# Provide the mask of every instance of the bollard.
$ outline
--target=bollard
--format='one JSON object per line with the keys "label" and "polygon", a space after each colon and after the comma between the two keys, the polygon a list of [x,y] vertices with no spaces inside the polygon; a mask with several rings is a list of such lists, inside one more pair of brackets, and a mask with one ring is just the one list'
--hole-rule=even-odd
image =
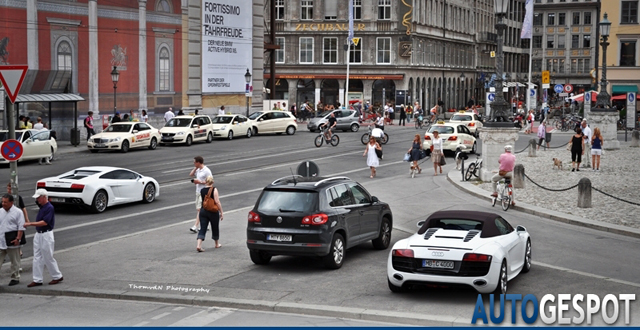
{"label": "bollard", "polygon": [[535,139],[530,139],[529,142],[529,152],[528,156],[531,157],[536,157],[536,147],[537,143]]}
{"label": "bollard", "polygon": [[519,189],[525,188],[525,172],[524,165],[520,164],[516,164],[514,168],[513,176],[512,181],[513,188],[521,188]]}
{"label": "bollard", "polygon": [[640,147],[640,131],[638,130],[634,130],[632,133],[632,135],[630,147]]}
{"label": "bollard", "polygon": [[583,208],[592,208],[591,198],[592,192],[592,188],[591,181],[587,178],[581,178],[578,184],[578,207]]}

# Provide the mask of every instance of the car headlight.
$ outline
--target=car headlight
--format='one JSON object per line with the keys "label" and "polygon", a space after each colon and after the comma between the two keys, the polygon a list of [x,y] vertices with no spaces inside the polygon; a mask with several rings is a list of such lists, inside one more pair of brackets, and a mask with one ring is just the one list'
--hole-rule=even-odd
{"label": "car headlight", "polygon": [[121,139],[120,137],[116,137],[118,138],[109,139],[109,142],[117,142],[121,140]]}
{"label": "car headlight", "polygon": [[177,132],[176,135],[185,135],[185,132]]}
{"label": "car headlight", "polygon": [[228,126],[224,125],[220,127],[220,130],[225,130],[228,128],[226,127]]}

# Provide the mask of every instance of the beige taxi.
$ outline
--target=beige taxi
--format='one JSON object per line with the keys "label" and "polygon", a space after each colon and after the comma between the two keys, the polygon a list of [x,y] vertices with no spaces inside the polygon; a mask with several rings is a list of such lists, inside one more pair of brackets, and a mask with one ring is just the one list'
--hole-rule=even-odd
{"label": "beige taxi", "polygon": [[214,137],[218,137],[225,138],[231,140],[236,136],[245,136],[249,139],[253,134],[252,126],[249,119],[242,115],[219,115],[213,118],[213,129]]}
{"label": "beige taxi", "polygon": [[449,123],[464,124],[475,137],[478,137],[479,131],[477,129],[483,127],[483,123],[479,120],[478,115],[473,112],[460,111],[456,113],[450,118]]}
{"label": "beige taxi", "polygon": [[160,145],[169,144],[184,144],[189,147],[194,142],[201,142],[212,143],[214,135],[212,121],[210,117],[206,115],[198,115],[194,116],[188,115],[174,117],[167,122],[164,127],[159,130],[162,137],[160,141]]}
{"label": "beige taxi", "polygon": [[476,139],[467,127],[461,123],[445,123],[444,121],[440,121],[435,124],[433,124],[425,134],[424,138],[423,147],[424,150],[429,150],[432,144],[434,131],[438,131],[440,137],[443,141],[443,150],[447,150],[455,152],[458,146],[464,145],[463,152],[477,153],[477,146]]}
{"label": "beige taxi", "polygon": [[139,122],[120,122],[113,123],[100,133],[92,136],[87,143],[87,147],[92,153],[96,153],[101,150],[118,150],[124,153],[128,152],[130,148],[147,147],[152,150],[155,150],[159,141],[161,136],[158,130],[147,123]]}
{"label": "beige taxi", "polygon": [[289,135],[294,135],[298,127],[294,116],[290,112],[277,110],[273,111],[260,111],[252,113],[248,118],[251,122],[254,135],[272,133],[280,134],[285,133]]}

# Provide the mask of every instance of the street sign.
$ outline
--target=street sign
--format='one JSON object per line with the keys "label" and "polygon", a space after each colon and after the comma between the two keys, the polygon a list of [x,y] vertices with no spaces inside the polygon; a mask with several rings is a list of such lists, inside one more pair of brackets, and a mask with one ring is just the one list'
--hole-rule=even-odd
{"label": "street sign", "polygon": [[15,161],[21,158],[23,154],[23,147],[21,143],[17,140],[9,139],[4,142],[0,147],[0,154],[8,161]]}
{"label": "street sign", "polygon": [[489,117],[490,115],[491,108],[491,104],[495,98],[495,93],[486,92],[485,103],[485,116]]}
{"label": "street sign", "polygon": [[571,93],[573,90],[573,86],[571,84],[568,84],[564,85],[564,92],[569,93]]}
{"label": "street sign", "polygon": [[536,107],[537,101],[536,90],[532,88],[531,90],[530,88],[530,95],[528,109],[535,109]]}
{"label": "street sign", "polygon": [[569,94],[567,93],[559,93],[559,96],[564,97],[569,96]]}
{"label": "street sign", "polygon": [[13,105],[18,94],[22,84],[25,76],[29,66],[23,65],[6,65],[4,66],[0,66],[0,79],[11,102]]}
{"label": "street sign", "polygon": [[357,37],[359,38],[355,38],[355,36],[352,40],[354,45],[355,46],[357,47],[359,43],[361,38]]}
{"label": "street sign", "polygon": [[563,85],[561,84],[556,84],[554,87],[554,91],[557,93],[562,93],[564,89]]}
{"label": "street sign", "polygon": [[488,98],[489,101],[492,102],[495,100],[495,93],[489,93]]}
{"label": "street sign", "polygon": [[546,71],[542,71],[542,83],[545,84],[549,84],[550,82],[550,74],[548,70]]}
{"label": "street sign", "polygon": [[584,94],[584,98],[585,102],[589,102],[590,104],[591,100],[591,92],[589,91]]}
{"label": "street sign", "polygon": [[626,128],[632,129],[635,128],[636,114],[636,93],[630,92],[631,93],[627,93],[627,97],[626,118]]}
{"label": "street sign", "polygon": [[493,58],[497,57],[496,56],[496,55],[495,51],[491,51],[490,53],[490,57]]}
{"label": "street sign", "polygon": [[547,84],[542,84],[542,88],[544,89],[548,89],[550,88],[550,84],[546,83]]}
{"label": "street sign", "polygon": [[547,102],[548,96],[548,91],[549,90],[545,89],[543,91],[543,102]]}

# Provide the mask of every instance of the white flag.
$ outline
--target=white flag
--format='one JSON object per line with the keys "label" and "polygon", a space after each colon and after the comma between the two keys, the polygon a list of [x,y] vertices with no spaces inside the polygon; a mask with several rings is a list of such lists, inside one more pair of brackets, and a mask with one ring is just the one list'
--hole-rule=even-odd
{"label": "white flag", "polygon": [[533,14],[534,12],[533,6],[534,6],[533,2],[535,2],[532,0],[526,0],[525,9],[526,10],[522,28],[521,33],[521,39],[531,39],[532,37]]}
{"label": "white flag", "polygon": [[349,24],[348,39],[349,43],[353,43],[354,33],[354,16],[353,9],[354,11],[353,4],[353,0],[349,0],[348,14]]}

